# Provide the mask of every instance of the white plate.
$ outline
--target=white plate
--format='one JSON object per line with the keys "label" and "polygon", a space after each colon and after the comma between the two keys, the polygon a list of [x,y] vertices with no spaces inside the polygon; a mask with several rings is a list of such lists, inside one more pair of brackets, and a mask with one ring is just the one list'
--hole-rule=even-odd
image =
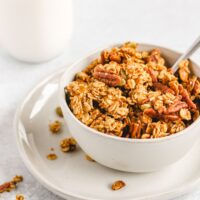
{"label": "white plate", "polygon": [[[61,152],[59,148],[59,143],[61,139],[69,136],[66,124],[63,131],[60,135],[52,135],[49,131],[48,126],[49,122],[59,118],[56,115],[54,110],[58,103],[58,87],[59,79],[63,71],[61,70],[48,77],[34,88],[28,95],[17,112],[15,120],[16,137],[20,153],[27,167],[40,183],[54,193],[66,199],[74,199],[97,200],[103,199],[110,200],[128,200],[132,199],[143,200],[164,200],[172,198],[190,191],[195,186],[200,183],[200,144],[196,145],[186,156],[186,157],[175,164],[163,170],[158,172],[142,174],[128,173],[113,170],[92,162],[85,160],[84,153],[80,148],[75,152],[66,154]],[[118,191],[112,191],[110,188],[111,183],[120,179],[125,181],[128,186]],[[47,160],[46,156],[51,152],[50,148],[55,147],[55,152],[58,156],[58,159],[53,161]]]}

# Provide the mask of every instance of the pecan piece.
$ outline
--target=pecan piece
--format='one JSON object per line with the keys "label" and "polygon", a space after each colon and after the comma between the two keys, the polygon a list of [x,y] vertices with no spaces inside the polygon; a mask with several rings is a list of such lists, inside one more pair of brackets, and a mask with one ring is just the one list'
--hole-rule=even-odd
{"label": "pecan piece", "polygon": [[173,104],[174,105],[169,106],[165,113],[166,114],[173,113],[177,112],[183,108],[187,108],[188,107],[187,103],[179,101]]}
{"label": "pecan piece", "polygon": [[10,182],[7,182],[1,185],[0,186],[0,193],[2,193],[6,191],[9,191],[11,184]]}
{"label": "pecan piece", "polygon": [[158,114],[153,108],[149,108],[144,110],[144,114],[145,114],[151,117],[157,117],[157,113]]}
{"label": "pecan piece", "polygon": [[96,79],[105,83],[110,86],[115,86],[120,85],[122,81],[121,77],[117,75],[106,71],[107,70],[101,69],[97,66],[98,67],[95,67],[93,74],[94,78],[96,78]]}
{"label": "pecan piece", "polygon": [[139,128],[139,124],[137,123],[133,123],[132,126],[131,138],[136,138],[136,135]]}
{"label": "pecan piece", "polygon": [[148,108],[150,109],[146,109],[144,112],[144,114],[145,114],[153,118],[153,117],[165,120],[166,121],[174,121],[180,119],[180,117],[178,115],[174,114],[161,114],[157,112],[152,108]]}
{"label": "pecan piece", "polygon": [[160,51],[159,49],[153,49],[150,53],[150,54],[146,59],[147,63],[151,63],[150,62],[152,63],[159,64],[163,65],[164,64],[164,60],[161,56]]}
{"label": "pecan piece", "polygon": [[152,69],[148,67],[148,68],[145,69],[146,72],[149,73],[150,77],[151,75],[152,81],[153,83],[158,82],[156,74],[156,72]]}
{"label": "pecan piece", "polygon": [[111,61],[114,61],[118,63],[121,63],[121,59],[122,61],[121,56],[119,53],[115,52],[111,52],[110,55],[110,57],[109,57]]}
{"label": "pecan piece", "polygon": [[101,57],[101,63],[104,64],[109,62],[109,58],[110,54],[108,50],[104,50],[103,52],[102,50]]}
{"label": "pecan piece", "polygon": [[180,94],[184,100],[185,100],[189,107],[193,108],[191,109],[196,109],[197,108],[196,105],[191,99],[186,89],[184,89],[182,85],[179,85],[179,90]]}
{"label": "pecan piece", "polygon": [[150,54],[147,58],[147,62],[149,62],[158,63],[160,55],[160,50],[158,49],[153,49],[150,53]]}
{"label": "pecan piece", "polygon": [[167,121],[175,121],[180,119],[180,117],[178,115],[174,114],[167,114],[165,115],[161,115],[161,118]]}
{"label": "pecan piece", "polygon": [[140,138],[141,128],[141,122],[139,121],[138,123],[134,123],[134,121],[131,125],[131,138]]}
{"label": "pecan piece", "polygon": [[156,82],[153,84],[156,89],[157,87],[157,89],[162,91],[164,93],[168,93],[166,92],[174,94],[175,93],[172,89],[165,85],[161,83],[157,82],[156,84]]}

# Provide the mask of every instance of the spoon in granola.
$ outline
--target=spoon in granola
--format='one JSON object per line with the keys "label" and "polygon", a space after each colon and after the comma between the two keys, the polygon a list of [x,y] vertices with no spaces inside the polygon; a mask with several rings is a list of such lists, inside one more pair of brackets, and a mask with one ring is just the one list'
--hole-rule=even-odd
{"label": "spoon in granola", "polygon": [[177,61],[173,64],[172,69],[173,73],[175,73],[177,71],[178,67],[179,64],[182,60],[187,59],[200,47],[200,35],[194,42],[183,55],[181,55]]}

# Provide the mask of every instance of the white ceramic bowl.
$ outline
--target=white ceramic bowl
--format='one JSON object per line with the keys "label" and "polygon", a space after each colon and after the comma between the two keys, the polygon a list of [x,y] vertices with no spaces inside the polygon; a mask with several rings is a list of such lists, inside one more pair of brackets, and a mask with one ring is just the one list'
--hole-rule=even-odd
{"label": "white ceramic bowl", "polygon": [[[101,164],[114,169],[129,172],[149,172],[159,170],[179,160],[191,149],[200,136],[199,132],[200,128],[199,118],[190,126],[179,133],[162,138],[152,139],[131,139],[116,137],[101,133],[86,126],[75,117],[67,105],[65,98],[64,87],[70,83],[74,78],[76,73],[84,69],[93,59],[97,58],[102,50],[101,49],[89,55],[67,68],[60,82],[60,102],[64,116],[72,136],[75,138],[83,150],[95,160]],[[162,54],[171,66],[180,55],[178,52],[165,48],[154,45],[144,44],[139,44],[139,50],[150,50],[154,48],[159,48]],[[198,76],[200,76],[200,68],[193,62],[193,72]],[[105,48],[110,48],[114,46],[119,46],[119,43]]]}

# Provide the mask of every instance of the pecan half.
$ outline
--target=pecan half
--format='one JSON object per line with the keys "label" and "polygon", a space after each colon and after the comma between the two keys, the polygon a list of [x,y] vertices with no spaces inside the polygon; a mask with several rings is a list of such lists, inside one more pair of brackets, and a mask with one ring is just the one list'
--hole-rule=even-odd
{"label": "pecan half", "polygon": [[160,119],[162,119],[166,121],[174,121],[180,119],[180,117],[178,115],[174,114],[161,114],[156,111],[152,108],[148,108],[150,109],[146,109],[144,112],[145,114],[153,118],[154,117]]}
{"label": "pecan half", "polygon": [[196,109],[197,108],[196,105],[191,99],[186,89],[184,89],[182,85],[179,85],[179,92],[183,99],[185,100],[189,107],[193,108],[191,109]]}
{"label": "pecan half", "polygon": [[105,71],[107,70],[102,69],[97,66],[98,67],[95,67],[93,74],[94,78],[96,78],[96,79],[105,83],[110,86],[115,86],[120,85],[122,80],[121,77],[115,74],[113,74],[109,72]]}
{"label": "pecan half", "polygon": [[188,107],[187,103],[179,101],[177,102],[172,105],[168,107],[165,113],[166,114],[174,113],[177,112],[183,108],[187,108]]}
{"label": "pecan half", "polygon": [[161,118],[165,120],[166,121],[175,121],[180,119],[180,117],[178,115],[174,114],[169,114],[165,115],[161,115]]}
{"label": "pecan half", "polygon": [[156,82],[153,84],[156,89],[157,87],[157,89],[162,91],[164,93],[168,93],[166,92],[170,93],[175,94],[175,93],[172,89],[165,85],[161,83],[157,82]]}

